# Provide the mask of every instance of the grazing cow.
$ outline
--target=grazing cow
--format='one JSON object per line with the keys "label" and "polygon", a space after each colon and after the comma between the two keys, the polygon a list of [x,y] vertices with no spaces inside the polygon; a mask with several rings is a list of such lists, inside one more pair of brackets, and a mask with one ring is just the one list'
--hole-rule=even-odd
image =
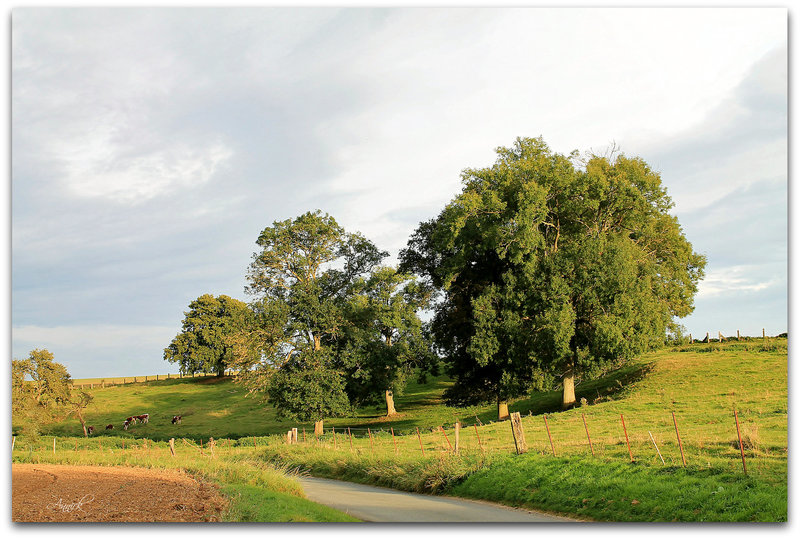
{"label": "grazing cow", "polygon": [[131,424],[131,423],[135,424],[136,422],[136,421],[135,417],[131,416],[131,417],[126,418],[125,422]]}
{"label": "grazing cow", "polygon": [[112,424],[108,424],[105,428],[107,429],[105,430],[110,430],[114,429],[114,425]]}
{"label": "grazing cow", "polygon": [[126,419],[123,424],[123,429],[127,431],[128,428],[130,424],[130,421],[127,419]]}
{"label": "grazing cow", "polygon": [[92,426],[88,426],[87,429],[87,435],[92,435],[94,431],[94,427]]}
{"label": "grazing cow", "polygon": [[175,415],[172,419],[172,424],[181,424],[182,418],[183,417],[179,415]]}
{"label": "grazing cow", "polygon": [[145,424],[149,422],[149,414],[142,414],[144,415],[134,416],[134,419],[141,422]]}

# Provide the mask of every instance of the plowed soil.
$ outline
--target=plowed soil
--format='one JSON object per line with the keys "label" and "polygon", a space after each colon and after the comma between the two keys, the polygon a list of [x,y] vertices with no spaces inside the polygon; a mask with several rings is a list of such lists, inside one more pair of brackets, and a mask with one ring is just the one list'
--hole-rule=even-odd
{"label": "plowed soil", "polygon": [[19,522],[188,522],[218,521],[226,503],[214,485],[200,481],[178,471],[153,470],[141,468],[53,465],[37,464],[12,464],[12,521]]}

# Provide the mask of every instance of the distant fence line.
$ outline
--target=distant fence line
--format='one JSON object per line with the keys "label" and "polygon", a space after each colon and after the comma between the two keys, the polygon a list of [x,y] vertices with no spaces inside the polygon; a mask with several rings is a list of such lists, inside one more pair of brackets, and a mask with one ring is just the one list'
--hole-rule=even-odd
{"label": "distant fence line", "polygon": [[[72,380],[71,384],[72,388],[77,389],[94,389],[96,386],[102,388],[108,386],[112,386],[163,380],[181,378],[191,378],[216,376],[216,373],[199,373],[185,374],[180,373],[176,374],[168,373],[164,375],[151,375],[127,377],[111,377],[107,379],[100,379],[96,382],[86,382],[76,383]],[[223,374],[228,375],[233,374],[233,370],[226,370]]]}

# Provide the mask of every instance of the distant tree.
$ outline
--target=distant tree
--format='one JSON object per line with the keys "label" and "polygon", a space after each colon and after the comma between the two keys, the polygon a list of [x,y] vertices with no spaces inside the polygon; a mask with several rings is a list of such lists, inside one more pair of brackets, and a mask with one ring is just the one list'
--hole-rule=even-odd
{"label": "distant tree", "polygon": [[247,292],[256,297],[251,306],[253,314],[248,325],[237,338],[237,378],[253,392],[266,391],[281,414],[298,419],[315,420],[317,431],[321,430],[323,418],[344,414],[344,403],[348,401],[343,381],[336,378],[345,376],[331,348],[342,337],[346,321],[343,312],[343,306],[356,278],[367,273],[387,255],[360,234],[347,232],[329,215],[318,211],[306,213],[294,219],[275,222],[261,232],[257,241],[259,247],[249,268]]}
{"label": "distant tree", "polygon": [[88,432],[86,426],[86,421],[84,415],[84,411],[93,401],[93,395],[81,389],[77,394],[72,396],[66,401],[67,415],[75,415],[81,424],[85,437],[88,437]]}
{"label": "distant tree", "polygon": [[181,372],[191,374],[198,372],[214,372],[221,377],[233,358],[233,346],[229,337],[240,330],[249,315],[247,304],[239,300],[223,295],[216,297],[210,294],[204,294],[189,304],[189,310],[185,312],[181,331],[164,351],[164,360],[179,364]]}
{"label": "distant tree", "polygon": [[12,415],[14,422],[26,433],[37,433],[42,424],[51,421],[62,413],[70,398],[71,378],[64,365],[55,362],[53,354],[45,349],[34,349],[29,353],[29,357],[23,360],[12,359]]}
{"label": "distant tree", "polygon": [[669,212],[673,205],[657,174],[639,158],[591,156],[580,164],[577,152],[568,157],[552,153],[541,139],[518,139],[512,148],[499,148],[497,162],[488,168],[463,171],[463,192],[450,202],[436,219],[420,224],[401,255],[401,270],[417,272],[445,291],[432,323],[436,344],[445,353],[456,384],[445,393],[451,403],[462,404],[497,399],[500,416],[507,410],[506,401],[532,389],[550,387],[560,381],[565,408],[575,402],[574,386],[576,377],[589,378],[662,342],[675,317],[687,316],[693,309],[693,300],[706,260],[693,251],[675,218]]}
{"label": "distant tree", "polygon": [[345,330],[345,338],[341,340],[341,361],[348,370],[348,394],[361,402],[374,402],[379,391],[386,404],[388,417],[395,414],[394,395],[401,393],[409,377],[415,368],[427,371],[435,367],[438,359],[431,352],[418,312],[429,305],[433,291],[410,275],[400,273],[393,267],[377,267],[368,276],[357,279],[353,286],[353,291],[346,305],[345,315],[349,323]]}

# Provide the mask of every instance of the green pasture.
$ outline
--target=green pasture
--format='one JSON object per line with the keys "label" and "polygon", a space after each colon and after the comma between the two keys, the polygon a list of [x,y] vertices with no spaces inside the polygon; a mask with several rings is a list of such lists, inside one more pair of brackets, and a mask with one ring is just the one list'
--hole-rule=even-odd
{"label": "green pasture", "polygon": [[[517,456],[509,422],[497,421],[495,404],[456,409],[442,404],[441,395],[450,382],[445,377],[431,378],[424,384],[413,383],[395,399],[399,415],[386,418],[380,405],[358,409],[351,417],[326,419],[324,436],[314,438],[312,425],[280,419],[269,405],[249,395],[229,377],[171,379],[93,389],[95,399],[85,416],[99,431],[89,442],[114,439],[137,443],[174,438],[187,445],[224,437],[243,447],[257,445],[262,458],[274,466],[305,470],[315,474],[426,492],[444,492],[602,520],[784,521],[787,517],[788,418],[787,340],[774,339],[676,346],[650,353],[598,380],[577,384],[576,394],[582,405],[562,412],[559,391],[537,393],[510,403],[510,411],[520,411],[528,452]],[[44,429],[47,436],[73,436],[81,432],[77,420],[71,419]],[[119,430],[126,416],[150,413],[150,424]],[[292,427],[298,428],[299,444],[287,445],[285,434]],[[458,455],[454,455],[456,420],[460,422]],[[745,476],[738,439],[741,434],[747,472]],[[183,415],[183,425],[170,425],[174,414]],[[501,491],[489,487],[490,483],[506,485]],[[116,425],[113,431],[102,430],[107,422]],[[734,409],[738,414],[739,432],[734,419]]]}

